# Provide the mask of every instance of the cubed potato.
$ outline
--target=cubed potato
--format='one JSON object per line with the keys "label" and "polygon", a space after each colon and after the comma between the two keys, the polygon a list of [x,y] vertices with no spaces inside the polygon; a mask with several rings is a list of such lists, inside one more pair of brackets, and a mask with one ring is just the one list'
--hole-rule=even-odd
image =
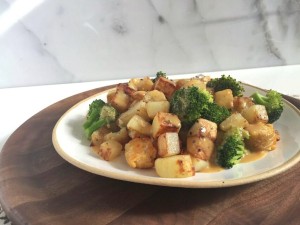
{"label": "cubed potato", "polygon": [[157,90],[158,90],[164,93],[167,99],[170,99],[172,95],[176,89],[176,84],[172,81],[166,78],[162,77],[161,77],[155,82],[154,89]]}
{"label": "cubed potato", "polygon": [[157,153],[157,149],[153,146],[152,140],[150,138],[146,137],[147,138],[135,138],[133,139],[125,145],[125,158],[129,166],[133,168],[151,168],[154,166],[154,162],[156,158]]}
{"label": "cubed potato", "polygon": [[105,140],[104,136],[111,132],[110,129],[109,129],[105,126],[102,127],[92,133],[91,138],[91,146],[100,146],[100,144],[102,144]]}
{"label": "cubed potato", "polygon": [[149,77],[145,77],[141,79],[139,78],[134,78],[130,79],[129,83],[128,81],[128,86],[133,89],[139,91],[149,91],[153,89],[153,85],[154,85],[153,81]]}
{"label": "cubed potato", "polygon": [[121,128],[119,131],[115,132],[106,133],[108,134],[104,135],[104,139],[105,141],[110,140],[114,140],[124,145],[124,144],[128,142],[130,138],[129,137],[127,129],[124,127],[125,128]]}
{"label": "cubed potato", "polygon": [[94,152],[98,155],[103,159],[107,161],[110,161],[114,159],[120,155],[123,149],[122,144],[114,140],[107,140],[109,141],[105,141],[97,148],[92,148]]}
{"label": "cubed potato", "polygon": [[249,132],[249,139],[245,139],[245,143],[247,148],[252,151],[267,151],[274,150],[276,147],[277,142],[280,138],[278,133],[274,128],[272,124],[267,124],[260,122],[259,122],[255,124],[249,124],[246,128],[245,126],[245,130]]}
{"label": "cubed potato", "polygon": [[217,135],[217,128],[218,130],[217,124],[211,121],[204,119],[201,118],[197,120],[190,129],[188,133],[188,136],[205,137],[206,137],[212,140],[213,141],[216,139]]}
{"label": "cubed potato", "polygon": [[152,132],[152,127],[150,123],[144,120],[141,116],[137,115],[134,115],[129,121],[127,124],[127,129],[130,130],[135,131],[139,133],[147,136],[151,136]]}
{"label": "cubed potato", "polygon": [[147,113],[149,117],[149,118],[153,119],[158,112],[164,112],[168,113],[170,108],[170,103],[167,101],[150,101],[146,103],[146,107]]}
{"label": "cubed potato", "polygon": [[145,95],[146,95],[147,92],[145,91],[137,91],[133,92],[130,96],[134,102],[136,99],[138,101],[143,100]]}
{"label": "cubed potato", "polygon": [[148,116],[146,108],[146,102],[142,101],[137,101],[135,104],[131,105],[131,107],[126,111],[121,114],[118,119],[118,125],[121,127],[126,127],[126,126],[129,121],[134,115],[138,115],[140,116],[147,121],[151,120],[150,119]]}
{"label": "cubed potato", "polygon": [[191,156],[192,161],[194,169],[195,169],[195,172],[201,172],[201,171],[209,166],[209,161],[198,158],[197,157]]}
{"label": "cubed potato", "polygon": [[119,112],[123,112],[127,110],[129,108],[130,102],[130,96],[126,94],[122,88],[117,88],[111,91],[107,94],[107,102],[117,109]]}
{"label": "cubed potato", "polygon": [[155,168],[156,172],[160,177],[167,178],[180,178],[191,177],[195,175],[195,173],[194,169],[190,155],[175,155],[170,157],[162,158],[157,158],[155,161]]}
{"label": "cubed potato", "polygon": [[138,138],[140,138],[149,137],[149,136],[142,134],[134,130],[128,130],[128,134],[131,139]]}
{"label": "cubed potato", "polygon": [[220,124],[220,129],[224,131],[230,130],[231,128],[236,127],[243,128],[247,126],[248,124],[248,122],[240,113],[236,112],[238,113],[233,113]]}
{"label": "cubed potato", "polygon": [[244,109],[248,108],[253,105],[254,105],[253,101],[252,100],[250,97],[236,97],[238,96],[234,97],[233,103],[234,107],[233,105],[233,110],[241,113]]}
{"label": "cubed potato", "polygon": [[255,123],[261,122],[266,123],[268,122],[268,115],[265,106],[261,105],[253,105],[249,107],[242,111],[242,115],[248,122],[252,124]]}
{"label": "cubed potato", "polygon": [[187,152],[191,154],[193,156],[199,158],[203,160],[210,160],[214,150],[214,143],[211,139],[204,137],[198,137],[192,136],[194,137],[188,137],[187,140]]}
{"label": "cubed potato", "polygon": [[158,112],[154,118],[152,124],[152,135],[155,139],[156,138],[162,134],[168,132],[176,132],[178,133],[181,127],[181,123],[179,119],[176,115],[170,113]]}
{"label": "cubed potato", "polygon": [[143,99],[145,102],[154,101],[165,101],[167,100],[164,93],[158,90],[151,90],[153,91],[148,91],[145,95]]}
{"label": "cubed potato", "polygon": [[230,89],[226,89],[224,90],[215,92],[214,97],[214,99],[215,103],[228,109],[231,109],[233,106],[233,97],[232,90]]}
{"label": "cubed potato", "polygon": [[180,145],[179,140],[178,133],[172,132],[168,132],[159,136],[158,139],[157,143],[158,147],[158,156],[161,157],[166,157],[179,154],[180,152]]}

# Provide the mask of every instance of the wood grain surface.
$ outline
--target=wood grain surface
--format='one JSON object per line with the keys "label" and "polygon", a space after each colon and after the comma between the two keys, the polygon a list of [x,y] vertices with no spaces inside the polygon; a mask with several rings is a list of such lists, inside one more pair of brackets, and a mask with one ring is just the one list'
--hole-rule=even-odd
{"label": "wood grain surface", "polygon": [[[243,224],[300,224],[300,168],[299,164],[281,174],[263,181],[245,185],[226,188],[196,189],[174,188],[145,185],[115,180],[92,174],[79,169],[64,161],[56,152],[51,141],[53,127],[64,112],[77,102],[104,89],[100,88],[73,96],[53,104],[35,115],[18,128],[7,141],[1,153],[0,162],[0,201],[8,216],[14,225],[22,224],[47,225],[60,225],[131,224],[157,225],[168,224]],[[299,108],[300,101],[286,96],[287,99]]]}

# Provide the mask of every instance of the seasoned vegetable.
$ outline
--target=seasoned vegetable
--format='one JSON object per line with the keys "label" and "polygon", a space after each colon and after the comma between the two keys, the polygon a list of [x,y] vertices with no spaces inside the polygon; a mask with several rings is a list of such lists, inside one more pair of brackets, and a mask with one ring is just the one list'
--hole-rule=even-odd
{"label": "seasoned vegetable", "polygon": [[102,100],[95,100],[90,104],[88,113],[87,114],[87,120],[83,125],[86,137],[90,139],[93,132],[97,130],[101,127],[107,125],[108,125],[116,120],[118,116],[118,113],[116,109],[110,105],[104,103],[104,105]]}
{"label": "seasoned vegetable", "polygon": [[130,167],[135,168],[151,168],[154,166],[154,162],[157,154],[157,151],[152,142],[150,138],[146,137],[147,138],[135,138],[128,142],[125,146],[125,157],[127,162]]}
{"label": "seasoned vegetable", "polygon": [[228,169],[232,167],[237,164],[244,155],[245,153],[245,143],[244,145],[245,132],[240,128],[232,128],[232,129],[226,132],[223,139],[222,143],[218,146],[217,151],[217,162],[220,166],[225,168]]}
{"label": "seasoned vegetable", "polygon": [[190,155],[176,155],[164,158],[159,158],[155,160],[155,169],[157,173],[160,177],[169,178],[181,178],[194,176],[195,172],[193,165],[192,160]]}
{"label": "seasoned vegetable", "polygon": [[204,112],[208,112],[210,103],[211,104],[213,104],[213,96],[206,90],[200,89],[196,87],[192,86],[193,87],[182,88],[176,91],[173,95],[170,101],[170,112],[176,114],[179,118],[181,121],[183,125],[192,125],[197,119],[201,117]]}
{"label": "seasoned vegetable", "polygon": [[279,135],[278,134],[275,130],[272,124],[267,124],[261,122],[254,124],[250,124],[244,128],[249,132],[249,139],[245,141],[247,148],[251,150],[252,151],[268,151],[273,150],[276,148],[276,144],[279,139]]}
{"label": "seasoned vegetable", "polygon": [[227,89],[231,89],[232,91],[233,96],[242,96],[244,91],[244,88],[241,83],[229,75],[228,76],[222,75],[221,78],[216,78],[212,79],[207,83],[207,87],[213,88],[213,89],[215,92],[220,91]]}
{"label": "seasoned vegetable", "polygon": [[269,90],[266,94],[265,96],[257,92],[251,95],[255,104],[257,104],[264,105],[266,108],[269,120],[268,118],[268,121],[269,123],[273,123],[279,119],[283,111],[283,102],[282,95],[276,91],[274,90]]}
{"label": "seasoned vegetable", "polygon": [[231,112],[226,108],[222,106],[220,106],[215,103],[208,103],[207,108],[204,109],[202,113],[202,118],[204,118],[213,122],[217,124],[219,124],[223,121],[228,117],[230,116]]}
{"label": "seasoned vegetable", "polygon": [[161,77],[167,78],[168,79],[167,75],[165,75],[167,74],[161,71],[158,71],[156,74],[156,76],[153,80],[154,83]]}

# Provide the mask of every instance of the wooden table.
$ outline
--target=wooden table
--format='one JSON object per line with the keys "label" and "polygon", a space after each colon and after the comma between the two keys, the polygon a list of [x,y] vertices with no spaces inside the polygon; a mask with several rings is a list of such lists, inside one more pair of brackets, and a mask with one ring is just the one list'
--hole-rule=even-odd
{"label": "wooden table", "polygon": [[[241,224],[300,224],[300,165],[298,164],[284,173],[263,181],[245,185],[226,188],[213,189],[192,189],[163,187],[132,183],[112,179],[92,174],[79,169],[66,162],[56,153],[51,142],[52,130],[56,122],[66,110],[79,101],[104,89],[100,88],[73,96],[52,105],[38,113],[27,121],[13,133],[6,143],[1,153],[0,164],[0,198],[2,205],[13,224],[53,225],[58,224],[66,225],[87,224],[152,224]],[[286,98],[299,108],[300,101],[287,97]]]}

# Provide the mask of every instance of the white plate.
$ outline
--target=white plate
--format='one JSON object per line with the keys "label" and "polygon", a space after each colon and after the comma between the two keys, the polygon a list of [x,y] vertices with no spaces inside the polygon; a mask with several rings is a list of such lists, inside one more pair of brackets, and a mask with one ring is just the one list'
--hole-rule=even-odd
{"label": "white plate", "polygon": [[[104,161],[91,152],[89,146],[90,142],[84,137],[82,126],[90,103],[94,100],[98,98],[105,100],[108,91],[104,91],[80,102],[68,110],[58,121],[54,129],[52,138],[55,149],[65,160],[77,167],[95,174],[126,181],[156,185],[166,186],[196,188],[221,187],[240,185],[265,179],[280,173],[288,169],[300,161],[300,114],[299,110],[287,101],[284,102],[284,111],[280,119],[274,125],[279,132],[281,137],[276,150],[270,152],[263,158],[253,162],[239,164],[230,169],[214,173],[197,173],[194,177],[186,178],[161,178],[157,176],[154,169],[133,169],[128,166],[123,156],[111,162]],[[246,96],[256,91],[264,93],[261,89],[248,85],[244,85]]]}

